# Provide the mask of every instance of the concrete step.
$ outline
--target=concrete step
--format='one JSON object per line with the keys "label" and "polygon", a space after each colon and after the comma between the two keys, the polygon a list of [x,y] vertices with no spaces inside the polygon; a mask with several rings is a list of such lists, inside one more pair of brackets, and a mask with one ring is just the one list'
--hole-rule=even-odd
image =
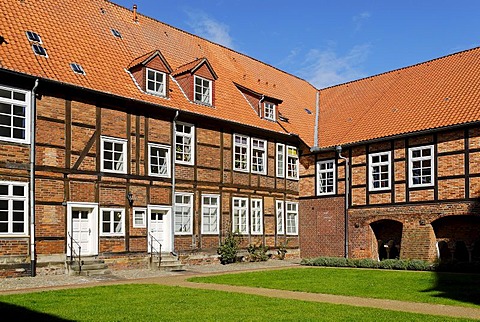
{"label": "concrete step", "polygon": [[177,256],[175,256],[170,253],[163,253],[161,258],[161,262],[159,267],[158,264],[158,257],[153,255],[153,259],[150,263],[150,268],[152,269],[168,271],[181,271],[185,270],[185,266],[179,261]]}
{"label": "concrete step", "polygon": [[83,276],[102,275],[110,274],[112,272],[108,268],[104,261],[97,258],[91,257],[86,257],[81,259],[81,268],[80,268],[77,260],[72,263],[68,260],[66,262],[67,269],[69,275],[79,275]]}

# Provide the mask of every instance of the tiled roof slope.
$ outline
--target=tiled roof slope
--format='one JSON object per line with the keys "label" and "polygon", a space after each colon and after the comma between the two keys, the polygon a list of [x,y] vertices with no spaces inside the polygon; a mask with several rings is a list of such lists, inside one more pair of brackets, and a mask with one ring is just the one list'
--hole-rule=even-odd
{"label": "tiled roof slope", "polygon": [[[134,23],[132,11],[105,0],[52,0],[48,1],[30,0],[20,1],[0,0],[0,34],[9,43],[0,45],[0,68],[6,69],[125,97],[213,117],[281,133],[289,132],[297,134],[307,143],[313,142],[314,115],[305,114],[304,108],[314,109],[316,89],[307,82],[249,57],[180,30],[145,16],[138,14],[138,23]],[[133,60],[159,49],[173,70],[205,56],[217,75],[214,108],[189,102],[175,82],[170,82],[171,91],[167,99],[144,93],[137,87],[126,70]],[[279,108],[282,113],[290,118],[290,123],[279,124],[259,118],[236,87],[234,82],[264,94],[284,100]],[[50,58],[35,56],[25,34],[27,30],[38,32]],[[86,72],[85,76],[72,73],[69,63],[80,63]],[[123,38],[113,37],[111,28],[118,30]]]}
{"label": "tiled roof slope", "polygon": [[353,143],[425,130],[480,121],[480,47],[405,68],[352,82],[320,90],[321,111],[320,115],[319,146],[324,147]]}
{"label": "tiled roof slope", "polygon": [[[0,0],[0,34],[8,43],[0,45],[0,68],[6,69],[116,95],[213,117],[281,133],[289,132],[297,135],[312,147],[315,113],[307,114],[305,108],[315,112],[316,89],[305,81],[247,56],[142,15],[138,15],[138,23],[134,23],[132,11],[105,0],[26,0],[22,1]],[[480,121],[480,47],[413,66],[321,90],[320,99],[319,144],[321,148],[347,144],[458,124]],[[191,103],[175,82],[170,82],[171,91],[167,99],[144,93],[137,87],[126,70],[131,63],[158,49],[174,71],[202,58],[206,58],[217,75],[214,107]],[[273,122],[260,119],[234,83],[256,92],[282,100],[278,110],[289,122]],[[50,57],[46,59],[35,55],[25,35],[27,29],[39,33]],[[73,73],[69,65],[73,62],[81,64],[87,73],[83,76]],[[113,37],[110,28],[120,31],[122,38]]]}

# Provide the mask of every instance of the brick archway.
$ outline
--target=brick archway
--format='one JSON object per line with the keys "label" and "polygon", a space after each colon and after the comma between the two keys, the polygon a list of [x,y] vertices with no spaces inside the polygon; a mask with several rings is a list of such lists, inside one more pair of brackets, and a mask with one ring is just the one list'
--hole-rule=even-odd
{"label": "brick archway", "polygon": [[459,216],[448,216],[440,218],[432,222],[432,226],[434,231],[437,245],[437,257],[443,261],[455,260],[464,262],[469,261],[478,260],[479,255],[480,231],[480,216],[466,215],[461,215]]}
{"label": "brick archway", "polygon": [[370,228],[373,232],[372,236],[373,238],[372,242],[373,250],[372,254],[374,258],[379,260],[388,259],[400,258],[401,242],[402,238],[403,224],[398,221],[386,219],[383,219],[370,223]]}

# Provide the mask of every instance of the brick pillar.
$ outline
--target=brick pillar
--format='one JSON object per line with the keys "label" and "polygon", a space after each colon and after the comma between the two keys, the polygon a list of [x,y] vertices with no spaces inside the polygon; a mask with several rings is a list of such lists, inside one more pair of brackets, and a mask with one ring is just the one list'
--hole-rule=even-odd
{"label": "brick pillar", "polygon": [[433,228],[430,224],[421,225],[417,222],[408,222],[403,225],[400,258],[403,259],[420,259],[432,261],[436,258],[436,243],[435,234]]}

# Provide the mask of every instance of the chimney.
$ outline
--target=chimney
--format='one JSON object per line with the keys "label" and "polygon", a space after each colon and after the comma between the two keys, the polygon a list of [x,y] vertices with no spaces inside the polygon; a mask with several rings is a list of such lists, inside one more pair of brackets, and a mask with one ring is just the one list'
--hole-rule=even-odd
{"label": "chimney", "polygon": [[133,6],[133,18],[134,22],[138,22],[137,13],[137,6],[135,3]]}

